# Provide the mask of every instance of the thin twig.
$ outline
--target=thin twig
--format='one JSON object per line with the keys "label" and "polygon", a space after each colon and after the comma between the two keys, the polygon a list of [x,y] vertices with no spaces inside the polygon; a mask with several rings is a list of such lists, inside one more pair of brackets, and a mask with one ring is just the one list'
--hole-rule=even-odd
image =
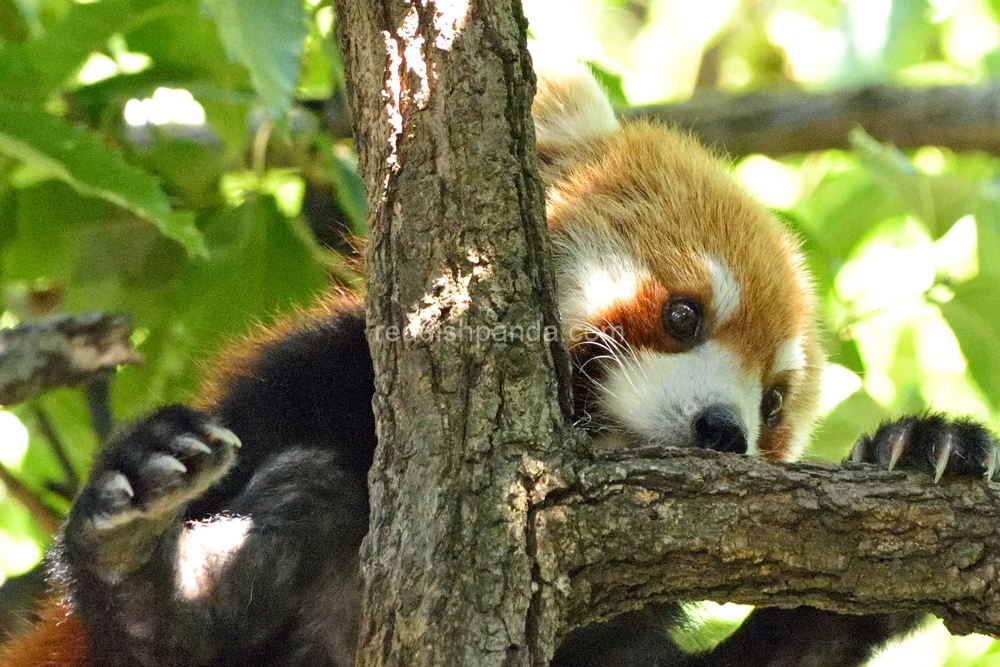
{"label": "thin twig", "polygon": [[0,480],[6,488],[8,493],[25,507],[36,524],[52,535],[59,529],[62,520],[60,516],[41,502],[35,493],[16,477],[4,466],[0,464]]}
{"label": "thin twig", "polygon": [[74,498],[79,487],[79,477],[69,459],[66,448],[47,415],[38,405],[32,405],[29,409],[31,416],[35,419],[38,430],[48,443],[51,450],[60,464],[63,475],[63,480],[59,482],[51,482],[47,485],[53,492],[70,501]]}

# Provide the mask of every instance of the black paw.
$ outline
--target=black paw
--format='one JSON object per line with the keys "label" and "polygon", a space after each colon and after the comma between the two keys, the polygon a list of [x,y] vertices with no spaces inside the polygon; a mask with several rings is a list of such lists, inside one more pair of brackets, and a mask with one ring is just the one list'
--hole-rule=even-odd
{"label": "black paw", "polygon": [[933,475],[936,483],[944,476],[975,476],[994,480],[1000,455],[996,438],[982,425],[971,419],[950,419],[940,415],[905,417],[896,422],[884,424],[871,436],[864,436],[855,444],[849,457],[849,461],[874,463],[890,470],[897,468],[920,471]]}
{"label": "black paw", "polygon": [[105,447],[86,486],[74,506],[74,513],[80,514],[98,530],[107,530],[142,517],[173,516],[188,502],[201,494],[225,474],[235,461],[234,450],[240,445],[238,437],[230,431],[212,423],[205,415],[181,406],[168,406],[129,427],[115,436]]}

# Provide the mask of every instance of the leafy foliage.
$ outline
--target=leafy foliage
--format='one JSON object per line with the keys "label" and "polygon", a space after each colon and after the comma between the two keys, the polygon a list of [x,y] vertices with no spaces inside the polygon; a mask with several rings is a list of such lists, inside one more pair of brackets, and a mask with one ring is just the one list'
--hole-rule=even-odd
{"label": "leafy foliage", "polygon": [[215,20],[221,40],[230,54],[248,69],[255,87],[275,117],[285,118],[291,106],[291,96],[298,78],[300,61],[307,30],[305,11],[300,0],[281,0],[265,3],[241,3],[236,0],[206,0],[206,5]]}
{"label": "leafy foliage", "polygon": [[[6,303],[0,326],[44,316],[49,308],[129,312],[135,325],[134,341],[146,360],[142,369],[123,369],[113,381],[112,410],[116,420],[129,419],[159,403],[189,399],[197,385],[197,367],[229,338],[311,301],[331,280],[351,283],[358,277],[316,239],[334,244],[346,234],[363,235],[365,197],[345,139],[333,138],[323,130],[325,101],[342,81],[341,66],[331,43],[332,9],[327,1],[240,3],[235,0],[105,0],[84,4],[60,0],[0,4],[0,278]],[[65,512],[75,479],[81,478],[97,444],[82,391],[65,390],[11,410],[20,421],[0,421],[0,462],[57,515]],[[0,537],[9,548],[0,568],[12,575],[35,564],[47,539],[18,503],[7,497],[0,506]],[[303,216],[303,198],[321,214]],[[56,305],[37,296],[61,294]],[[313,105],[309,93],[324,96]]]}
{"label": "leafy foliage", "polygon": [[164,235],[179,242],[191,253],[205,255],[204,246],[191,214],[172,211],[167,197],[153,177],[143,172],[133,172],[120,154],[94,135],[51,114],[0,99],[0,151],[5,154],[69,184],[83,194],[102,198],[118,205],[156,224]]}

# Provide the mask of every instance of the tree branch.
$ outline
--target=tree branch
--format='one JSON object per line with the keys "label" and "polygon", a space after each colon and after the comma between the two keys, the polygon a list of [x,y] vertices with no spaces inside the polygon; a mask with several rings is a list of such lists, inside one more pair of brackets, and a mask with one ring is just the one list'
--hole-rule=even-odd
{"label": "tree branch", "polygon": [[8,329],[0,330],[0,406],[21,402],[52,388],[77,384],[100,373],[110,371],[119,365],[138,365],[143,359],[129,346],[130,321],[127,315],[92,313],[75,315],[59,315],[48,318],[36,324],[24,324]]}
{"label": "tree branch", "polygon": [[1000,635],[1000,587],[996,586],[1000,565],[1000,484],[971,480],[944,480],[939,484],[918,473],[888,472],[857,464],[839,467],[804,464],[781,464],[712,452],[647,448],[625,454],[610,454],[570,467],[530,466],[538,559],[546,602],[556,609],[547,618],[555,625],[562,618],[567,627],[545,627],[554,634],[658,600],[717,600],[768,606],[810,605],[846,614],[920,610],[939,615],[953,632]]}
{"label": "tree branch", "polygon": [[740,95],[701,93],[684,103],[633,108],[624,113],[629,117],[651,117],[690,129],[708,145],[715,146],[734,156],[758,153],[775,156],[791,153],[849,147],[849,132],[860,125],[874,138],[906,149],[929,145],[946,147],[956,151],[981,150],[1000,155],[1000,81],[981,86],[952,86],[917,89],[879,85],[824,94],[808,94],[797,91],[763,91]]}
{"label": "tree branch", "polygon": [[62,517],[42,503],[37,494],[29,488],[0,463],[0,483],[11,497],[20,502],[28,512],[34,522],[41,528],[49,534],[54,534],[59,528],[62,522]]}

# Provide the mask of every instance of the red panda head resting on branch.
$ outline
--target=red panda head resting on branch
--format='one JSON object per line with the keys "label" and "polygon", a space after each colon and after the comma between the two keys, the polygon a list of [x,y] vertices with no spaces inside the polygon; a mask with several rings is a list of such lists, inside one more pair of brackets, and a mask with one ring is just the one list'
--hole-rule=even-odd
{"label": "red panda head resting on branch", "polygon": [[542,175],[547,187],[547,220],[552,244],[563,330],[576,365],[578,420],[600,434],[598,442],[610,447],[648,443],[750,453],[773,459],[793,459],[807,441],[818,398],[822,357],[816,339],[813,291],[797,242],[768,211],[739,187],[722,163],[690,136],[646,122],[619,123],[598,84],[583,67],[547,67],[540,74],[533,110]]}

